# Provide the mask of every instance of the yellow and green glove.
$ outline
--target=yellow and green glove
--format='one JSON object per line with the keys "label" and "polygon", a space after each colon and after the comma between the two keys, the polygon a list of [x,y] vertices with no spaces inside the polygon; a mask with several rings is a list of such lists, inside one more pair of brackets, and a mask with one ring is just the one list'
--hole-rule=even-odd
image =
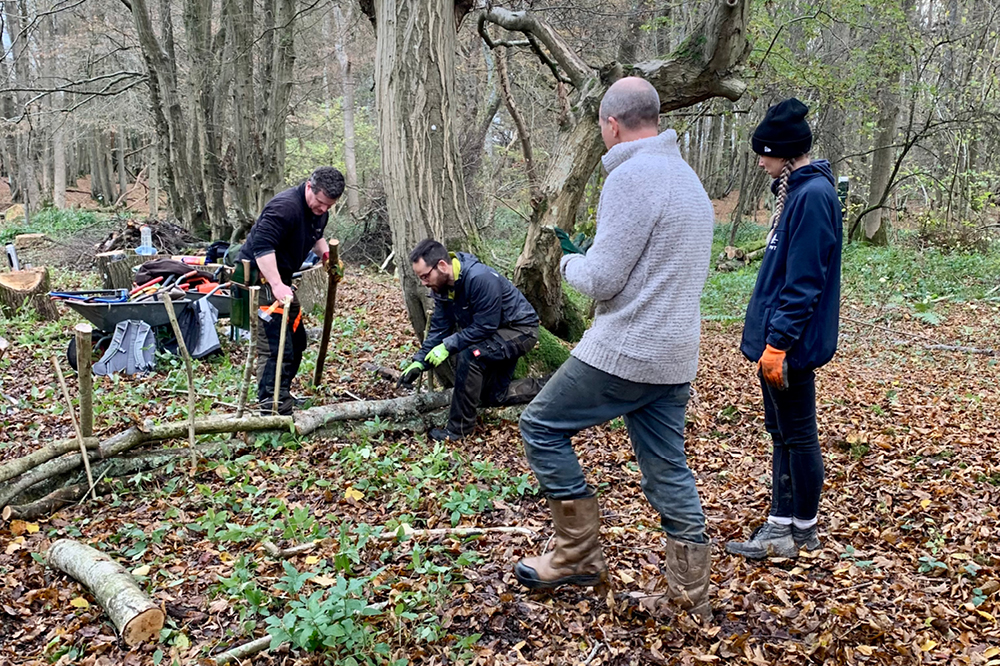
{"label": "yellow and green glove", "polygon": [[446,360],[449,356],[449,352],[443,343],[442,343],[431,349],[431,351],[426,355],[425,360],[433,366],[436,367]]}
{"label": "yellow and green glove", "polygon": [[405,368],[401,374],[397,382],[397,388],[406,385],[411,385],[426,368],[422,362],[414,361]]}

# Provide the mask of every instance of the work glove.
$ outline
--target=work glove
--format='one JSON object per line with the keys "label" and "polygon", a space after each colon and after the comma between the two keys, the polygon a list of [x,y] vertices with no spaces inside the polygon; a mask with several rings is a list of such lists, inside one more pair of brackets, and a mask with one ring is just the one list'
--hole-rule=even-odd
{"label": "work glove", "polygon": [[788,388],[788,368],[786,356],[786,352],[777,349],[767,344],[765,350],[758,362],[758,367],[766,383],[770,386],[780,390],[784,390]]}
{"label": "work glove", "polygon": [[585,251],[579,248],[570,238],[566,231],[558,227],[552,227],[554,233],[559,240],[563,255],[574,254],[585,254]]}
{"label": "work glove", "polygon": [[425,360],[433,366],[437,367],[448,358],[449,352],[443,343],[441,343],[435,347],[425,356]]}
{"label": "work glove", "polygon": [[412,384],[422,372],[426,369],[423,363],[418,361],[413,361],[402,372],[397,382],[397,388],[406,385]]}

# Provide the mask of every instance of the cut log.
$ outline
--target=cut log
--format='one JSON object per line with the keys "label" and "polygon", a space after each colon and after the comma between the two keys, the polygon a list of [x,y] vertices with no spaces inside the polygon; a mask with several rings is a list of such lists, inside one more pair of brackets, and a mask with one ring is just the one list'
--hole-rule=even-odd
{"label": "cut log", "polygon": [[29,305],[35,309],[41,319],[50,321],[58,319],[58,310],[46,294],[50,289],[48,269],[42,267],[4,273],[0,273],[0,309],[4,310],[8,315],[13,316],[22,306]]}
{"label": "cut log", "polygon": [[134,277],[134,268],[148,261],[151,257],[136,254],[132,252],[117,250],[118,251],[105,252],[95,255],[95,264],[97,272],[102,276],[104,289],[127,289],[132,286]]}
{"label": "cut log", "polygon": [[165,620],[164,612],[141,590],[133,577],[119,564],[103,553],[91,547],[70,539],[59,539],[49,548],[47,558],[49,566],[67,574],[86,586],[98,603],[108,614],[126,645],[132,647],[147,641],[158,639]]}

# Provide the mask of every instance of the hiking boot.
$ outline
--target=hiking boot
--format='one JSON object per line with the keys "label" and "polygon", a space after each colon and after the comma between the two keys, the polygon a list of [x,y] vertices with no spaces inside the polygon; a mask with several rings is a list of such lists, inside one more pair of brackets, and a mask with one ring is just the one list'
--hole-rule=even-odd
{"label": "hiking boot", "polygon": [[750,559],[762,559],[768,557],[793,558],[797,556],[798,550],[792,536],[792,525],[778,525],[766,522],[754,530],[747,542],[737,542],[733,541],[726,544],[726,551],[733,554],[740,555]]}
{"label": "hiking boot", "polygon": [[822,547],[817,535],[817,526],[815,525],[805,529],[796,528],[793,523],[792,530],[792,536],[795,544],[798,549],[808,551],[815,551]]}
{"label": "hiking boot", "polygon": [[519,583],[530,589],[553,589],[563,585],[598,586],[607,585],[607,566],[601,550],[599,534],[599,509],[597,495],[584,498],[568,500],[548,499],[555,533],[555,550],[539,556],[524,559],[515,564],[514,573]]}
{"label": "hiking boot", "polygon": [[[292,415],[296,404],[295,399],[290,396],[278,400],[278,405],[277,414],[287,416]],[[273,399],[267,398],[258,404],[260,416],[270,416],[274,414],[273,409]]]}
{"label": "hiking boot", "polygon": [[437,428],[432,428],[428,433],[429,438],[434,441],[457,441],[462,440],[463,436],[447,429]]}
{"label": "hiking boot", "polygon": [[711,543],[699,544],[677,540],[667,537],[663,569],[668,587],[667,596],[681,608],[688,611],[692,616],[696,616],[706,623],[711,621],[712,613],[709,601],[709,588],[711,569]]}

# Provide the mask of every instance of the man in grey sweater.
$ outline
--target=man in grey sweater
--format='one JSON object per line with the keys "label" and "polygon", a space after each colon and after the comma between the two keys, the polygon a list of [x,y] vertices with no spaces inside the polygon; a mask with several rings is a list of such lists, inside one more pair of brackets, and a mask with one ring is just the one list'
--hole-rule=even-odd
{"label": "man in grey sweater", "polygon": [[711,618],[708,591],[711,557],[699,495],[684,453],[685,411],[697,367],[700,332],[699,298],[708,272],[714,221],[713,207],[695,172],[681,159],[674,130],[658,134],[659,96],[644,79],[629,77],[612,84],[600,105],[600,127],[608,151],[602,161],[608,174],[600,197],[595,240],[586,255],[578,251],[562,230],[557,230],[564,252],[560,268],[566,282],[596,301],[594,322],[567,360],[521,416],[520,425],[528,460],[553,513],[556,549],[541,556],[524,559],[515,565],[515,577],[528,588],[553,588],[567,584],[601,586],[608,578],[599,540],[599,509],[596,494],[587,484],[570,439],[581,430],[623,415],[642,474],[642,491],[659,514],[666,537],[664,571],[668,586],[665,597],[704,619]]}

